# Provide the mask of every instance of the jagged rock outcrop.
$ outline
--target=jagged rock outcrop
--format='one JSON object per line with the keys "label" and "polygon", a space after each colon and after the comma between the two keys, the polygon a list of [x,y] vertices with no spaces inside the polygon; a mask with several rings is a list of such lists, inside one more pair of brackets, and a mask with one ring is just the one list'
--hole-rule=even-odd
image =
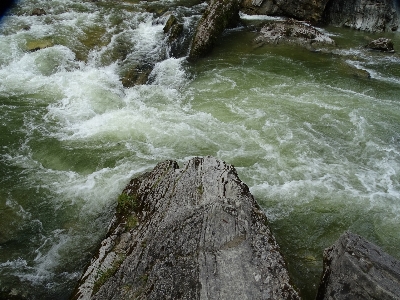
{"label": "jagged rock outcrop", "polygon": [[207,8],[199,22],[191,45],[188,60],[194,60],[208,54],[212,49],[215,43],[225,29],[237,23],[239,19],[239,8],[240,10],[239,0],[212,0],[210,4]]}
{"label": "jagged rock outcrop", "polygon": [[325,46],[334,46],[335,42],[328,36],[314,27],[306,23],[294,20],[295,19],[290,19],[283,21],[272,21],[266,24],[261,28],[259,36],[254,40],[258,46],[265,44],[278,44],[282,43],[298,45],[306,48],[310,50],[317,50],[316,47]]}
{"label": "jagged rock outcrop", "polygon": [[394,45],[392,40],[390,39],[384,38],[380,38],[370,42],[366,47],[371,49],[385,52],[394,52]]}
{"label": "jagged rock outcrop", "polygon": [[393,31],[397,30],[399,25],[399,21],[393,0],[330,0],[326,7],[323,18],[325,23],[337,26],[342,26],[352,28],[359,30],[374,32]]}
{"label": "jagged rock outcrop", "polygon": [[168,161],[158,164],[152,171],[132,180],[119,198],[116,215],[106,238],[102,243],[97,255],[85,272],[77,289],[73,299],[281,299],[299,299],[298,295],[289,282],[288,272],[275,240],[268,227],[265,215],[259,207],[245,184],[241,182],[234,168],[219,160],[211,157],[193,158],[180,169],[175,161]]}
{"label": "jagged rock outcrop", "polygon": [[400,299],[400,262],[384,252],[377,246],[367,241],[362,237],[346,231],[334,245],[324,251],[324,268],[322,280],[317,295],[316,300],[325,300],[329,299],[342,300],[348,299],[361,300],[389,300]]}
{"label": "jagged rock outcrop", "polygon": [[300,20],[305,20],[314,23],[318,22],[321,18],[328,0],[300,0],[296,1],[290,0],[242,0],[243,11],[249,14],[262,14],[274,16],[285,16],[293,18]]}

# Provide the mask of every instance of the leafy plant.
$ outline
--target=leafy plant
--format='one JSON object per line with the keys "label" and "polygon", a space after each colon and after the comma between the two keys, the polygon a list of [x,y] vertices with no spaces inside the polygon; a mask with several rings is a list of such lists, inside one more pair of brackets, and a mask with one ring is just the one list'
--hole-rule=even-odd
{"label": "leafy plant", "polygon": [[118,213],[126,213],[136,209],[137,205],[137,200],[135,196],[133,195],[128,195],[127,193],[123,192],[123,193],[119,195],[117,202],[117,207],[116,209]]}

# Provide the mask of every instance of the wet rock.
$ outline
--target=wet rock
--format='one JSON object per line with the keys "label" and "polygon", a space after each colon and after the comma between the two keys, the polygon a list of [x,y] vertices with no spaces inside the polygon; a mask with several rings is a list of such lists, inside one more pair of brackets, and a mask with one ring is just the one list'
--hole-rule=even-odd
{"label": "wet rock", "polygon": [[133,66],[129,68],[123,69],[121,73],[121,81],[124,87],[127,88],[132,87],[136,85],[142,85],[147,83],[150,74],[153,68],[153,65],[144,64],[142,65],[137,65],[133,67]]}
{"label": "wet rock", "polygon": [[285,21],[272,21],[267,23],[260,29],[260,33],[258,37],[256,37],[255,42],[258,46],[265,44],[279,44],[284,43],[289,44],[293,44],[305,47],[311,50],[316,50],[316,46],[326,46],[324,45],[334,46],[335,42],[331,38],[307,23],[294,20],[295,19],[289,19]]}
{"label": "wet rock", "polygon": [[50,40],[45,39],[41,40],[36,40],[27,42],[26,47],[27,51],[33,52],[50,47],[54,46],[53,42]]}
{"label": "wet rock", "polygon": [[293,18],[300,20],[306,20],[312,23],[317,23],[321,18],[327,2],[329,0],[301,0],[297,1],[287,0],[242,0],[243,11],[249,14],[264,14],[274,16],[285,16]]}
{"label": "wet rock", "polygon": [[361,300],[378,299],[382,300],[391,299],[400,299],[400,262],[384,252],[378,247],[357,235],[346,231],[334,245],[324,251],[324,268],[323,275],[316,299],[318,300],[327,299],[332,299],[341,300],[348,299]]}
{"label": "wet rock", "polygon": [[349,27],[355,29],[373,32],[394,31],[398,29],[399,23],[398,15],[394,6],[395,1],[389,0],[331,0],[327,5],[324,14],[324,23],[331,24],[337,26]]}
{"label": "wet rock", "polygon": [[375,50],[386,52],[394,52],[394,46],[392,40],[387,38],[380,38],[370,42],[366,47],[370,49]]}
{"label": "wet rock", "polygon": [[178,23],[177,19],[173,14],[169,14],[171,15],[169,16],[165,25],[163,29],[164,33],[166,33],[166,34],[171,31],[171,28]]}
{"label": "wet rock", "polygon": [[207,8],[199,22],[190,48],[189,60],[194,60],[208,54],[212,49],[215,43],[222,33],[226,28],[235,24],[239,21],[239,0],[212,0],[210,4]]}
{"label": "wet rock", "polygon": [[32,16],[39,16],[46,15],[46,11],[44,9],[40,8],[34,8],[31,13]]}
{"label": "wet rock", "polygon": [[234,168],[219,160],[211,157],[190,159],[180,170],[175,161],[166,161],[157,165],[152,171],[132,180],[125,189],[119,198],[115,216],[111,227],[98,252],[85,272],[72,299],[300,299],[297,293],[291,286],[285,264],[275,240],[267,224],[266,216],[257,204],[246,185],[240,181]]}
{"label": "wet rock", "polygon": [[167,42],[169,46],[169,56],[177,58],[185,56],[188,54],[187,51],[189,47],[190,40],[189,33],[185,31],[184,24],[178,21],[177,17],[171,14],[168,19],[163,29],[164,32],[167,36]]}

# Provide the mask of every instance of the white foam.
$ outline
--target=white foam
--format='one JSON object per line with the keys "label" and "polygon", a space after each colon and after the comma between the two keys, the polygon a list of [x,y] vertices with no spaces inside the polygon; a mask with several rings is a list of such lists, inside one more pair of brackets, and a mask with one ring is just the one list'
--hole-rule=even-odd
{"label": "white foam", "polygon": [[187,75],[182,65],[184,58],[180,58],[178,59],[174,58],[170,58],[160,62],[156,64],[152,71],[150,75],[150,79],[153,85],[158,85],[162,86],[166,88],[175,89],[181,89],[187,85],[188,81]]}
{"label": "white foam", "polygon": [[281,17],[272,16],[264,15],[249,15],[242,12],[239,12],[239,15],[241,19],[248,20],[258,20],[275,21],[282,21],[286,19],[287,18]]}
{"label": "white foam", "polygon": [[364,67],[362,63],[358,61],[348,60],[346,60],[346,63],[355,67],[358,69],[366,71],[370,74],[371,78],[379,80],[390,83],[399,84],[400,84],[400,78],[397,78],[393,76],[387,77],[389,76],[385,76],[379,72],[376,71],[369,68]]}

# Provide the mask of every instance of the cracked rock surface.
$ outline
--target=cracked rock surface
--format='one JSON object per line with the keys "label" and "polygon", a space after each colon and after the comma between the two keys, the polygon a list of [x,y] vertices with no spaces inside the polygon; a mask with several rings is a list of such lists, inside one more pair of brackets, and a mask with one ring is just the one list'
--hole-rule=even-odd
{"label": "cracked rock surface", "polygon": [[367,300],[371,299],[388,300],[400,299],[400,262],[383,251],[382,249],[360,236],[347,231],[336,241],[334,245],[328,248],[324,252],[324,270],[316,300],[323,300],[331,299],[342,300],[349,299],[360,300]]}
{"label": "cracked rock surface", "polygon": [[340,26],[352,28],[359,30],[374,32],[395,31],[398,29],[399,23],[398,15],[394,6],[395,1],[389,0],[330,0],[325,9],[323,19],[325,23],[337,26]]}
{"label": "cracked rock surface", "polygon": [[132,180],[123,192],[136,202],[129,209],[117,212],[107,236],[102,243],[97,254],[85,272],[72,299],[299,299],[298,294],[290,284],[287,270],[278,246],[268,226],[265,215],[257,204],[246,185],[239,179],[234,167],[212,157],[190,159],[180,170],[175,161],[166,161],[158,164],[152,171]]}

